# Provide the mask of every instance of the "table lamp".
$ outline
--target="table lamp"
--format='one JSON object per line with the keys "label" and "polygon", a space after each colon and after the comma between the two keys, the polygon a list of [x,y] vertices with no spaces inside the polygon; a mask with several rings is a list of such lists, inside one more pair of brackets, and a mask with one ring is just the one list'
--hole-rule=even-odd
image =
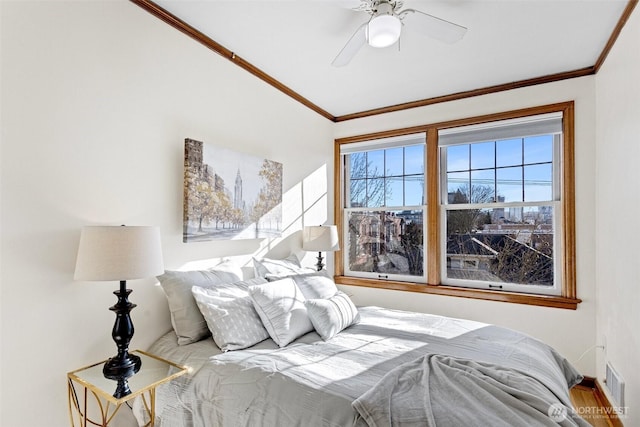
{"label": "table lamp", "polygon": [[322,252],[336,251],[340,249],[339,244],[337,225],[322,225],[320,226],[306,226],[303,230],[303,250],[308,251],[318,251],[318,261],[316,265],[318,272],[324,267],[323,261]]}
{"label": "table lamp", "polygon": [[[118,299],[116,304],[109,308],[117,314],[112,334],[118,350],[117,355],[109,359],[102,368],[106,378],[121,381],[138,372],[142,363],[138,356],[129,354],[128,350],[129,344],[134,334],[134,328],[129,313],[136,305],[128,302],[128,296],[132,291],[126,288],[126,280],[139,279],[158,275],[164,272],[159,228],[150,226],[87,226],[82,229],[77,258],[74,279],[90,281],[120,281],[120,289],[114,292]],[[131,393],[124,381],[124,389],[115,391],[121,397]]]}

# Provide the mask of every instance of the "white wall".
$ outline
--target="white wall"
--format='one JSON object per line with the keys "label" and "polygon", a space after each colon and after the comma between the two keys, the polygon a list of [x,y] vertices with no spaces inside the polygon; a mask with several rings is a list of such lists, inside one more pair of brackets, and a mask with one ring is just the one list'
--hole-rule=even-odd
{"label": "white wall", "polygon": [[[332,124],[128,2],[0,2],[1,82],[0,252],[0,345],[0,426],[67,426],[65,373],[116,352],[110,336],[114,284],[77,283],[72,278],[80,227],[89,224],[153,224],[161,226],[166,268],[180,268],[193,261],[216,262],[221,256],[232,256],[244,264],[252,254],[282,256],[298,249],[297,232],[303,224],[322,224],[332,208],[332,138],[341,137],[570,100],[576,100],[576,168],[578,296],[584,301],[576,311],[355,287],[347,287],[358,302],[469,318],[518,328],[550,343],[572,361],[607,335],[607,354],[628,382],[628,400],[640,397],[638,371],[632,363],[638,359],[638,310],[632,305],[638,301],[638,248],[624,224],[632,220],[639,204],[638,179],[639,92],[638,21],[637,10],[599,76],[576,79],[341,123]],[[271,242],[250,240],[189,244],[181,243],[182,181],[182,141],[187,136],[284,162],[286,228],[283,239]],[[145,348],[170,325],[162,291],[152,279],[131,282],[131,300],[139,305],[131,314],[137,329],[131,348]],[[592,350],[576,365],[586,374],[595,375],[597,350]],[[605,355],[599,354],[596,371],[601,378]],[[636,414],[630,425],[640,424]],[[598,214],[598,233],[593,212]]]}
{"label": "white wall", "polygon": [[596,97],[597,113],[596,118],[597,154],[596,173],[597,180],[596,195],[596,262],[597,304],[596,315],[598,341],[606,344],[606,353],[600,353],[597,362],[598,379],[603,383],[605,364],[609,360],[626,382],[626,403],[629,412],[624,420],[626,426],[640,426],[640,370],[637,365],[640,360],[640,245],[637,238],[637,223],[640,210],[640,122],[640,11],[637,6],[596,78]]}
{"label": "white wall", "polygon": [[[327,183],[331,181],[333,124],[240,69],[129,2],[1,2],[2,77],[1,250],[1,316],[2,377],[0,425],[8,427],[68,426],[66,372],[115,355],[116,349],[110,335],[115,316],[107,308],[115,303],[116,283],[80,283],[72,280],[80,228],[88,224],[160,225],[166,268],[180,268],[190,261],[233,255],[241,262],[247,262],[252,254],[282,256],[299,247],[298,239],[303,219],[314,225],[324,222],[332,206],[326,195]],[[181,240],[183,140],[186,136],[240,150],[284,163],[285,238],[271,242],[255,240],[183,244]],[[137,330],[130,348],[145,348],[170,327],[164,295],[153,279],[130,282],[131,300],[139,306],[131,313]]]}
{"label": "white wall", "polygon": [[[577,261],[577,293],[582,302],[576,311],[452,297],[350,286],[347,291],[355,296],[356,303],[363,305],[371,304],[466,318],[502,325],[528,333],[554,346],[584,374],[595,376],[595,350],[587,351],[595,345],[595,300],[594,213],[595,119],[595,95],[594,76],[525,88],[373,117],[339,123],[336,127],[336,137],[342,137],[413,126],[566,101],[575,100],[576,201]],[[586,350],[585,356],[578,360]]]}

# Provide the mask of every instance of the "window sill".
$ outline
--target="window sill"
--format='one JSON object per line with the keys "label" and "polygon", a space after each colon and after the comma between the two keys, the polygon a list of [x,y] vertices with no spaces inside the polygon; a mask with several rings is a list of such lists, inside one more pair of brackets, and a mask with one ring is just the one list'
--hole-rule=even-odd
{"label": "window sill", "polygon": [[338,284],[396,290],[441,295],[486,300],[531,305],[576,310],[578,305],[582,300],[575,298],[570,298],[558,296],[537,295],[500,291],[477,289],[464,288],[441,285],[434,285],[394,281],[384,281],[373,279],[367,279],[343,276],[335,276],[335,282]]}

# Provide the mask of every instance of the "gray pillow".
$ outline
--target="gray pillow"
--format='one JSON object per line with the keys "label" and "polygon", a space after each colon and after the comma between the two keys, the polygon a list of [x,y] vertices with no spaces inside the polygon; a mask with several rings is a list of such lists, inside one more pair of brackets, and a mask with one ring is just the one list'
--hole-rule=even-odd
{"label": "gray pillow", "polygon": [[316,331],[325,341],[330,339],[349,326],[360,321],[360,316],[357,309],[347,294],[338,291],[334,296],[328,299],[312,299],[305,301],[305,306],[309,317]]}
{"label": "gray pillow", "polygon": [[315,271],[310,273],[284,276],[267,275],[266,279],[270,281],[279,280],[287,277],[293,279],[296,284],[303,294],[306,299],[326,299],[331,297],[337,293],[338,289],[332,278],[331,279],[325,269],[320,271]]}
{"label": "gray pillow", "polygon": [[208,336],[209,332],[206,322],[197,306],[191,290],[194,285],[203,288],[212,288],[220,284],[237,282],[242,280],[240,267],[225,265],[207,270],[191,271],[168,271],[157,277],[166,295],[171,315],[171,322],[178,338],[178,344],[183,345],[198,341]]}
{"label": "gray pillow", "polygon": [[241,282],[221,285],[209,289],[196,286],[192,287],[192,292],[198,306],[206,322],[215,342],[222,351],[238,350],[249,347],[270,337],[254,307],[248,291],[250,285],[266,283],[266,278],[256,278]]}
{"label": "gray pillow", "polygon": [[276,259],[264,258],[259,260],[255,258],[253,258],[255,277],[265,277],[269,275],[288,276],[286,275],[306,273],[310,270],[302,267],[295,254],[292,254],[285,259]]}
{"label": "gray pillow", "polygon": [[255,308],[264,326],[273,340],[278,346],[283,347],[299,337],[313,330],[313,326],[310,321],[304,304],[305,298],[292,279],[288,278],[283,280],[250,286],[249,291]]}

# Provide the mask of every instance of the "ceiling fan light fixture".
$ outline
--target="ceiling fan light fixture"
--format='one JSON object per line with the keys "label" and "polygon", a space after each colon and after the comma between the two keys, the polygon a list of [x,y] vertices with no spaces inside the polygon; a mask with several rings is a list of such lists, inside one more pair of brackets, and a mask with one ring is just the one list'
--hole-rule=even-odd
{"label": "ceiling fan light fixture", "polygon": [[375,16],[371,19],[367,26],[367,31],[368,35],[367,40],[369,45],[373,47],[382,48],[390,46],[397,42],[400,36],[402,25],[400,19],[392,13],[382,13]]}

